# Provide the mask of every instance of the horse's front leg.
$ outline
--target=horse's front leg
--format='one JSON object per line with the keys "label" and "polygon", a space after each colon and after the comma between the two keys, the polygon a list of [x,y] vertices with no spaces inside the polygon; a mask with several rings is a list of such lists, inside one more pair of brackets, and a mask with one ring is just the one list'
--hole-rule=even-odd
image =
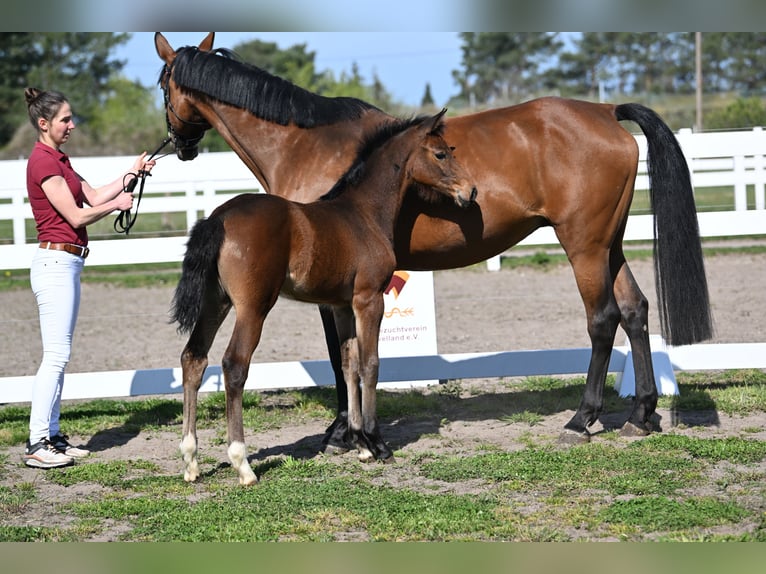
{"label": "horse's front leg", "polygon": [[364,441],[362,429],[361,400],[359,382],[359,357],[356,336],[356,327],[354,314],[350,307],[334,307],[333,312],[340,345],[342,367],[348,396],[348,426],[343,439],[358,450],[360,460],[370,460],[375,457]]}
{"label": "horse's front leg", "polygon": [[362,432],[372,456],[376,459],[386,462],[394,462],[393,453],[383,439],[378,425],[377,412],[376,390],[379,376],[379,356],[378,349],[380,328],[384,310],[383,292],[378,292],[366,298],[354,299],[354,311],[356,319],[357,342],[359,361],[359,370],[361,382],[361,402]]}
{"label": "horse's front leg", "polygon": [[343,372],[343,365],[337,329],[332,308],[327,306],[319,306],[320,314],[330,361],[335,378],[337,405],[336,418],[326,430],[322,442],[322,451],[329,454],[342,454],[356,447],[348,439],[348,391]]}

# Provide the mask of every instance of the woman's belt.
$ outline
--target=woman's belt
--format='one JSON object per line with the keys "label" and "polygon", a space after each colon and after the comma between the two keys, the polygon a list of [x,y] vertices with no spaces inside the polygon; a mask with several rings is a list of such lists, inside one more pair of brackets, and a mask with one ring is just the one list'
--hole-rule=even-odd
{"label": "woman's belt", "polygon": [[66,243],[41,242],[39,247],[44,249],[64,251],[79,256],[83,258],[87,258],[89,251],[89,247]]}

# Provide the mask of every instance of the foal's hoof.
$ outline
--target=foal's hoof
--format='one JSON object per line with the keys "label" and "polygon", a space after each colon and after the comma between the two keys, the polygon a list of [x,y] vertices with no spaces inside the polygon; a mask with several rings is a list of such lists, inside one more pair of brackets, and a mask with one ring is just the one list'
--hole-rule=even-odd
{"label": "foal's hoof", "polygon": [[589,443],[591,435],[586,431],[576,431],[565,428],[559,436],[559,442],[560,444],[569,446]]}
{"label": "foal's hoof", "polygon": [[626,437],[641,437],[648,436],[651,432],[650,428],[646,425],[642,425],[640,426],[630,422],[626,422],[623,426],[620,431],[620,435]]}
{"label": "foal's hoof", "polygon": [[365,448],[358,448],[358,460],[363,463],[370,463],[375,461],[376,459],[373,453],[369,450]]}
{"label": "foal's hoof", "polygon": [[323,445],[321,452],[327,455],[341,455],[345,454],[349,452],[349,448],[328,443],[328,444]]}

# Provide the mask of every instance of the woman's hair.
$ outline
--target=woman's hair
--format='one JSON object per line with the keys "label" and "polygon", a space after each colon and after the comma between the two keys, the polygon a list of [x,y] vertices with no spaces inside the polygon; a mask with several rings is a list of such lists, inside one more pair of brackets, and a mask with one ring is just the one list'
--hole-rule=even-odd
{"label": "woman's hair", "polygon": [[44,91],[29,86],[25,90],[25,98],[27,103],[29,118],[36,131],[39,131],[38,119],[43,118],[49,121],[52,120],[63,104],[69,100],[60,92],[54,90]]}

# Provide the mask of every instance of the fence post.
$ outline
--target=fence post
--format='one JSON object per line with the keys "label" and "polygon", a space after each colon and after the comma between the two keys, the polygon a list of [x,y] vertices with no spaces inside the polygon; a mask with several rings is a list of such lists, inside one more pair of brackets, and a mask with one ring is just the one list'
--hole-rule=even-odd
{"label": "fence post", "polygon": [[[766,209],[766,162],[762,148],[758,148],[762,153],[755,153],[753,158],[755,174],[754,192],[755,198],[755,209],[761,210]],[[753,130],[755,132],[757,139],[761,140],[763,135],[763,127],[754,127]]]}
{"label": "fence post", "polygon": [[747,199],[745,173],[745,158],[741,155],[735,155],[733,158],[733,173],[734,181],[735,203],[735,211],[743,211],[747,210]]}
{"label": "fence post", "polygon": [[[655,382],[659,395],[678,395],[679,391],[673,368],[664,339],[659,335],[650,335],[650,343]],[[625,341],[628,349],[623,372],[617,375],[614,387],[621,397],[635,396],[635,374],[629,341]]]}
{"label": "fence post", "polygon": [[13,225],[13,243],[16,245],[22,245],[26,243],[25,218],[24,199],[26,194],[24,189],[17,188],[13,190],[12,197],[12,205],[14,206]]}
{"label": "fence post", "polygon": [[198,218],[197,215],[196,188],[193,182],[188,182],[185,188],[185,194],[187,202],[186,217],[186,223],[187,235],[191,230],[191,229]]}

